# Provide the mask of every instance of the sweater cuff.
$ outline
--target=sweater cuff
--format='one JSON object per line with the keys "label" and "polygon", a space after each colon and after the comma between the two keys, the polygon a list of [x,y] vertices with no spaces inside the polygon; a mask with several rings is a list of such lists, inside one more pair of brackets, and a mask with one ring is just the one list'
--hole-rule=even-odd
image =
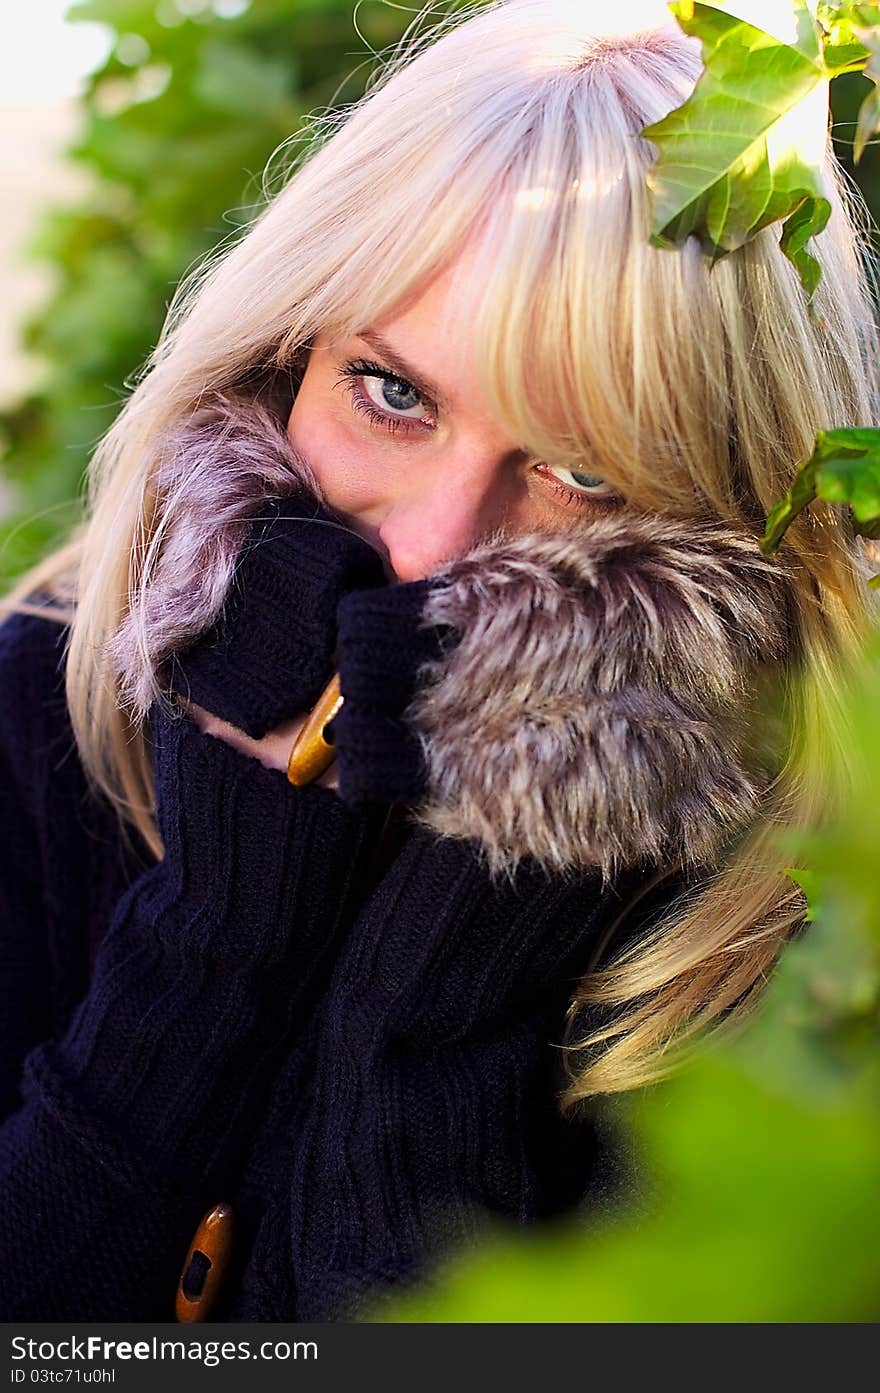
{"label": "sweater cuff", "polygon": [[372,591],[350,593],[341,600],[337,609],[340,687],[344,703],[327,731],[337,751],[339,795],[350,807],[417,801],[426,787],[427,771],[421,741],[405,715],[421,680],[429,680],[434,665],[442,663],[458,638],[451,626],[426,624],[421,617],[430,591],[445,581],[431,578]]}
{"label": "sweater cuff", "polygon": [[387,584],[379,553],[313,496],[298,495],[270,501],[263,515],[255,521],[237,562],[235,575],[219,619],[190,649],[173,657],[169,688],[257,739],[314,704],[334,671],[335,613],[339,598],[348,591]]}
{"label": "sweater cuff", "polygon": [[350,891],[371,852],[376,830],[369,819],[348,809],[332,791],[317,785],[294,788],[282,772],[236,750],[220,738],[200,731],[188,715],[171,718],[156,714],[152,734],[157,797],[157,819],[165,847],[164,861],[150,872],[156,882],[151,895],[140,881],[141,913],[150,899],[150,928],[161,944],[182,960],[222,968],[240,977],[273,975],[296,980],[296,995],[305,992],[345,917]]}

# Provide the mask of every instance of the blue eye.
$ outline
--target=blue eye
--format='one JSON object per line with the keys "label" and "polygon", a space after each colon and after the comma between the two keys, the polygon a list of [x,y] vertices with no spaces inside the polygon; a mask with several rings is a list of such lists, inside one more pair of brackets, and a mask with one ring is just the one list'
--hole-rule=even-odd
{"label": "blue eye", "polygon": [[338,379],[348,392],[353,409],[366,417],[371,423],[392,433],[417,430],[432,423],[431,404],[411,383],[378,364],[362,359],[345,364]]}
{"label": "blue eye", "polygon": [[368,398],[377,406],[383,409],[389,409],[397,413],[405,413],[411,411],[417,411],[424,415],[424,405],[420,396],[414,387],[402,380],[394,377],[363,374],[361,379]]}
{"label": "blue eye", "polygon": [[616,495],[616,490],[599,476],[559,466],[548,466],[549,472],[566,485],[580,493],[590,496],[609,497]]}

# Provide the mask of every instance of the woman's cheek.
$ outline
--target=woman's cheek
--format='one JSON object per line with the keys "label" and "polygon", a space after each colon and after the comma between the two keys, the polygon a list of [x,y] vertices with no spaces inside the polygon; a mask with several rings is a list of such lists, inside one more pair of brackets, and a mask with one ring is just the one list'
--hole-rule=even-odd
{"label": "woman's cheek", "polygon": [[357,429],[336,423],[308,431],[308,446],[298,444],[295,436],[292,441],[312,470],[330,505],[346,513],[359,515],[368,510],[380,509],[392,499],[386,496],[390,489],[393,497],[392,471],[389,467],[388,451],[372,441],[365,441]]}

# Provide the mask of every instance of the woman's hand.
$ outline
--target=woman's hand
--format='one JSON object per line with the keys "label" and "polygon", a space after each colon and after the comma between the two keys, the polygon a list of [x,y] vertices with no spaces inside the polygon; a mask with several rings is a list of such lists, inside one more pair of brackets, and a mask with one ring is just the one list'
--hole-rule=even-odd
{"label": "woman's hand", "polygon": [[[308,719],[308,715],[297,716],[281,724],[260,739],[251,738],[239,729],[178,694],[176,699],[201,731],[224,741],[243,754],[258,759],[265,767],[280,770],[286,774],[290,752],[296,738]],[[335,761],[315,783],[334,790],[338,783],[338,771]]]}

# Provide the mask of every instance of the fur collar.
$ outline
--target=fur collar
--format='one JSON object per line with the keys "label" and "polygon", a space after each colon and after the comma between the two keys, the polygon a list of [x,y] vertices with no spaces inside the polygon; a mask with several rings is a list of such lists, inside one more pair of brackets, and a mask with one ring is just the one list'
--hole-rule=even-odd
{"label": "fur collar", "polygon": [[510,869],[525,854],[557,872],[597,865],[607,878],[637,863],[699,867],[711,861],[723,841],[752,818],[781,746],[770,709],[759,710],[763,681],[787,649],[786,597],[781,566],[760,555],[755,538],[722,525],[622,511],[598,516],[581,534],[525,535],[476,550],[443,572],[446,583],[430,590],[425,620],[455,627],[462,639],[419,692],[409,715],[419,732],[429,768],[429,795],[417,818],[440,834],[477,838],[494,869]]}
{"label": "fur collar", "polygon": [[[510,870],[525,856],[556,872],[599,866],[606,877],[637,864],[704,866],[754,816],[778,749],[771,726],[754,735],[762,681],[791,646],[786,577],[780,562],[762,557],[755,537],[723,525],[624,510],[600,516],[578,533],[536,534],[491,542],[445,568],[429,591],[423,622],[453,626],[461,636],[456,647],[427,671],[406,717],[421,741],[429,776],[428,791],[412,816],[441,835],[476,839],[493,871]],[[163,545],[150,576],[110,648],[121,689],[135,713],[143,716],[159,691],[159,672],[170,653],[191,643],[218,617],[251,519],[268,498],[302,490],[318,493],[313,475],[292,450],[276,418],[256,403],[225,399],[194,414],[186,430],[167,442],[153,483],[164,510]]]}

